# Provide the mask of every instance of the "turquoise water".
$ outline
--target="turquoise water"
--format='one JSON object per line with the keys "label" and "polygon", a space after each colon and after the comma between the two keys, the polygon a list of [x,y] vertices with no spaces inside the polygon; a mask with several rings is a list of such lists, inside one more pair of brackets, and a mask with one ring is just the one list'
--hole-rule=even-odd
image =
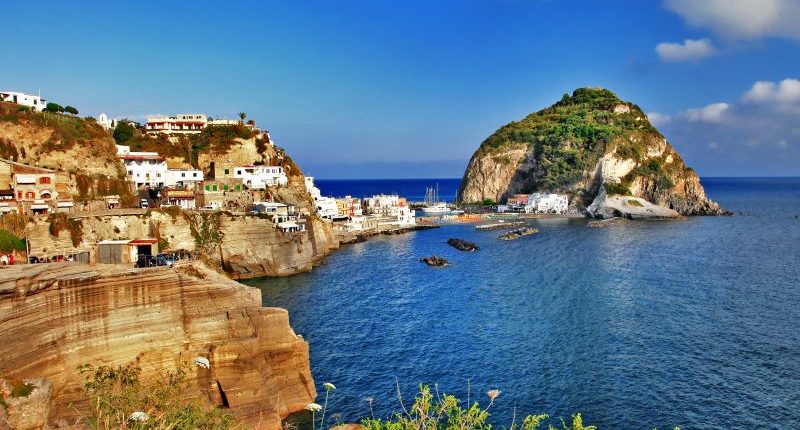
{"label": "turquoise water", "polygon": [[[399,407],[394,392],[395,377],[409,399],[419,383],[438,383],[440,388],[466,398],[467,380],[481,401],[490,387],[503,390],[493,409],[493,421],[500,425],[508,424],[514,407],[518,414],[546,412],[561,417],[580,410],[585,420],[607,429],[646,429],[679,425],[686,429],[749,428],[799,428],[800,424],[800,221],[800,179],[704,179],[708,194],[727,208],[744,214],[731,217],[701,217],[679,222],[642,222],[596,229],[586,227],[583,220],[545,220],[533,222],[542,232],[509,243],[496,240],[498,232],[476,232],[472,226],[451,226],[344,246],[311,273],[280,279],[260,279],[247,282],[262,289],[264,305],[288,308],[293,328],[310,342],[312,372],[318,385],[329,380],[337,386],[328,411],[347,421],[370,415],[366,397],[375,398],[375,413],[384,417]],[[443,243],[451,236],[478,242],[481,251],[463,254]],[[448,258],[452,264],[444,268],[429,268],[417,260],[432,253]]]}

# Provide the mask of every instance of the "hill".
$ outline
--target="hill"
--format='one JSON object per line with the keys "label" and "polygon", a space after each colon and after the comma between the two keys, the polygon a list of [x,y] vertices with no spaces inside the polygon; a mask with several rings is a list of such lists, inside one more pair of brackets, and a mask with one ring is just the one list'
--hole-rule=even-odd
{"label": "hill", "polygon": [[671,208],[684,215],[714,215],[723,213],[718,204],[708,199],[695,171],[687,166],[678,154],[637,105],[620,100],[614,92],[599,88],[579,88],[553,105],[504,126],[484,140],[472,157],[465,172],[457,198],[460,203],[472,203],[488,199],[500,202],[515,193],[558,192],[571,195],[571,206],[582,209],[590,205],[603,188],[608,195],[628,195],[642,198],[654,204]]}

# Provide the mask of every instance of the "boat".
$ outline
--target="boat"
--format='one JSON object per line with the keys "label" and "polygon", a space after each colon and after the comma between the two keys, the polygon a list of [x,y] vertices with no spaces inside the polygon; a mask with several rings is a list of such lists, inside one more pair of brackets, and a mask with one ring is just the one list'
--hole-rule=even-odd
{"label": "boat", "polygon": [[426,214],[444,214],[452,212],[450,208],[446,203],[438,201],[438,183],[436,188],[431,187],[426,189],[425,205],[419,210]]}

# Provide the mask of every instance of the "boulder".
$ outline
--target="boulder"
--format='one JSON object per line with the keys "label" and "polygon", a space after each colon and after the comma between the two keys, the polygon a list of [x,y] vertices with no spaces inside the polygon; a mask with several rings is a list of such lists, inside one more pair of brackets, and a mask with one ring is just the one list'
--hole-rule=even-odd
{"label": "boulder", "polygon": [[653,204],[644,199],[631,196],[616,195],[608,195],[605,189],[601,187],[600,191],[595,199],[587,209],[587,215],[596,219],[606,219],[619,217],[636,220],[659,219],[680,219],[681,215],[675,210],[665,207]]}
{"label": "boulder", "polygon": [[472,242],[467,241],[462,239],[454,238],[450,238],[447,242],[449,245],[461,251],[475,251],[479,249],[478,245]]}
{"label": "boulder", "polygon": [[537,228],[531,227],[525,227],[510,231],[498,237],[498,239],[507,241],[510,240],[515,240],[523,236],[531,235],[539,232]]}
{"label": "boulder", "polygon": [[441,257],[437,256],[431,256],[429,257],[421,258],[420,261],[425,263],[429,265],[429,266],[442,267],[448,265],[449,263],[447,260]]}

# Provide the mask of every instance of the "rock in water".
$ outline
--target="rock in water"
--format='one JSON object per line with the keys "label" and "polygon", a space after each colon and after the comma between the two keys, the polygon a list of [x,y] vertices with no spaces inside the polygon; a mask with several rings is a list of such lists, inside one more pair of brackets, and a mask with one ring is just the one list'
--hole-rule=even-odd
{"label": "rock in water", "polygon": [[498,237],[498,239],[503,240],[515,240],[523,236],[531,235],[539,232],[537,228],[531,227],[525,227],[510,231]]}
{"label": "rock in water", "polygon": [[479,249],[478,245],[474,243],[460,239],[456,238],[450,238],[446,243],[461,251],[475,251]]}
{"label": "rock in water", "polygon": [[437,256],[429,256],[431,257],[421,258],[420,261],[425,263],[429,265],[429,266],[442,267],[448,265],[449,263],[447,260],[441,257]]}
{"label": "rock in water", "polygon": [[582,208],[588,207],[603,188],[610,195],[630,195],[673,210],[682,215],[720,215],[725,213],[718,204],[708,199],[696,173],[684,163],[680,156],[648,119],[637,105],[620,100],[613,92],[599,88],[582,88],[564,96],[557,104],[502,127],[484,141],[473,155],[465,172],[457,197],[457,202],[470,203],[490,199],[501,203],[513,194],[538,191],[570,194],[571,207]]}
{"label": "rock in water", "polygon": [[599,219],[626,218],[635,220],[658,219],[678,219],[682,218],[680,214],[672,209],[653,204],[643,199],[630,196],[608,195],[603,188],[587,210],[587,215],[594,218]]}

